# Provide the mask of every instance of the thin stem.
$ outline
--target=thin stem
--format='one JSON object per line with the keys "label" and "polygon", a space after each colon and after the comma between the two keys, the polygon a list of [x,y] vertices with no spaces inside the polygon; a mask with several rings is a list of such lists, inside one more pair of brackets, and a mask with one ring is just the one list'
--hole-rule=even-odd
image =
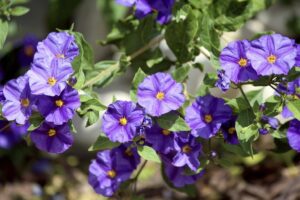
{"label": "thin stem", "polygon": [[[128,61],[128,62],[131,61],[145,52],[151,48],[159,44],[164,38],[164,36],[162,35],[160,35],[154,38],[147,44],[143,47],[138,50],[129,56]],[[100,72],[94,77],[89,80],[84,84],[82,88],[85,88],[93,85],[98,82],[100,78],[107,76],[107,73],[111,73],[111,72],[116,70],[116,68],[118,68],[120,63],[118,62],[112,65],[106,70]]]}
{"label": "thin stem", "polygon": [[129,57],[129,61],[134,59],[148,50],[156,45],[158,45],[164,38],[164,36],[162,35],[160,35],[154,38],[147,44],[135,52],[130,55]]}
{"label": "thin stem", "polygon": [[0,133],[1,132],[10,127],[10,123],[8,123],[8,124],[4,126],[4,127],[0,129]]}
{"label": "thin stem", "polygon": [[137,188],[137,182],[138,178],[143,170],[147,163],[147,160],[145,160],[142,165],[138,171],[136,175],[133,179],[134,179],[134,191],[136,194]]}
{"label": "thin stem", "polygon": [[251,104],[244,91],[242,87],[242,86],[239,85],[238,87],[242,94],[242,95],[246,101],[253,112],[254,112],[254,111]]}
{"label": "thin stem", "polygon": [[269,86],[279,94],[282,96],[284,94],[281,92],[275,87],[271,84]]}

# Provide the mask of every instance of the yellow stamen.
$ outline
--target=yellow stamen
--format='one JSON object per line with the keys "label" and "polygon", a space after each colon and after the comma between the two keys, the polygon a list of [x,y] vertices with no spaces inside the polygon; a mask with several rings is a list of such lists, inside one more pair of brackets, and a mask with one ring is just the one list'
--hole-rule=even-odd
{"label": "yellow stamen", "polygon": [[271,64],[274,64],[276,62],[277,58],[276,56],[271,54],[271,55],[267,57],[267,61]]}
{"label": "yellow stamen", "polygon": [[206,123],[210,123],[213,119],[211,115],[209,114],[208,114],[204,116],[204,120]]}
{"label": "yellow stamen", "polygon": [[29,45],[25,47],[24,50],[25,55],[29,57],[33,56],[33,55],[35,51],[33,46],[31,45]]}
{"label": "yellow stamen", "polygon": [[133,153],[130,147],[129,147],[125,150],[125,154],[128,156],[132,156],[133,154]]}
{"label": "yellow stamen", "polygon": [[248,62],[247,59],[243,58],[241,58],[238,62],[238,64],[241,66],[239,67],[243,67],[247,66]]}
{"label": "yellow stamen", "polygon": [[52,86],[54,86],[55,85],[57,81],[54,77],[50,77],[49,79],[48,77],[48,84]]}
{"label": "yellow stamen", "polygon": [[115,178],[116,176],[116,172],[114,170],[110,170],[107,172],[107,176],[110,178]]}
{"label": "yellow stamen", "polygon": [[63,54],[58,54],[57,53],[56,58],[64,59],[65,57],[65,55]]}
{"label": "yellow stamen", "polygon": [[48,136],[50,136],[51,137],[56,135],[56,130],[54,129],[50,129],[48,132]]}
{"label": "yellow stamen", "polygon": [[159,100],[163,100],[165,98],[165,94],[163,92],[159,92],[156,94],[156,98]]}
{"label": "yellow stamen", "polygon": [[163,135],[167,136],[171,134],[171,132],[169,130],[165,129],[163,129],[162,132]]}
{"label": "yellow stamen", "polygon": [[28,98],[24,98],[26,99],[21,99],[21,103],[22,107],[28,107],[30,104],[30,102]]}
{"label": "yellow stamen", "polygon": [[56,100],[55,102],[56,106],[61,107],[65,104],[64,103],[62,100]]}
{"label": "yellow stamen", "polygon": [[126,117],[122,117],[122,119],[121,117],[119,121],[121,125],[125,126],[126,125],[128,121],[127,121]]}
{"label": "yellow stamen", "polygon": [[189,153],[193,150],[192,149],[189,145],[186,145],[182,147],[182,152],[185,153]]}
{"label": "yellow stamen", "polygon": [[234,134],[236,131],[235,127],[232,127],[228,129],[228,133],[230,134]]}

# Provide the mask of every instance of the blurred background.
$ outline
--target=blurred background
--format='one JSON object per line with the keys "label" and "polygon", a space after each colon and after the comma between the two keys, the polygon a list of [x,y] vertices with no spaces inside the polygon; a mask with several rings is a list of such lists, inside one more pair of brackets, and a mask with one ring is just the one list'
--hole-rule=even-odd
{"label": "blurred background", "polygon": [[[56,200],[96,200],[106,199],[94,193],[87,182],[88,165],[96,153],[87,151],[88,147],[95,141],[100,132],[100,123],[88,128],[84,128],[82,120],[77,117],[74,124],[78,130],[76,134],[75,145],[63,155],[57,156],[45,154],[26,144],[25,140],[19,139],[25,134],[23,130],[0,130],[0,200],[39,200],[43,199]],[[115,4],[114,0],[31,0],[25,5],[30,8],[30,12],[21,17],[13,19],[10,28],[9,37],[4,48],[1,52],[0,59],[0,81],[1,85],[25,72],[28,68],[33,56],[37,42],[46,37],[49,32],[59,29],[69,29],[74,22],[75,30],[82,33],[93,48],[95,53],[95,61],[117,58],[119,54],[113,46],[100,46],[97,41],[104,38],[110,30],[114,21],[125,16],[129,10]],[[215,165],[211,167],[197,185],[201,199],[300,199],[300,193],[299,156],[292,151],[283,148],[282,152],[263,151],[256,155],[254,159],[248,158],[239,159],[232,157],[237,165],[220,168]],[[277,2],[267,10],[261,12],[247,23],[240,31],[223,34],[223,45],[238,38],[249,39],[259,32],[272,31],[286,35],[300,42],[300,0],[282,0]],[[142,175],[138,185],[139,191],[146,199],[157,200],[163,199],[167,200],[188,199],[185,195],[170,189],[164,184],[160,175],[160,166],[153,164],[148,164]],[[126,73],[114,80],[112,84],[98,91],[101,99],[106,105],[110,103],[113,97],[124,100],[129,99],[129,92],[134,72],[129,69]],[[188,83],[188,90],[194,94],[203,79],[202,73],[196,69],[190,73],[190,79]],[[264,150],[273,148],[269,136],[263,136],[257,145]],[[206,71],[214,71],[205,57],[199,56],[196,60],[204,64]],[[169,51],[165,41],[161,41],[160,47],[169,58],[174,59],[173,53]],[[116,18],[109,17],[111,9],[118,10]],[[232,98],[236,95],[235,91],[230,91],[225,95]],[[264,97],[272,95],[271,91],[266,87]],[[223,95],[217,90],[212,90],[213,95]],[[13,131],[21,137],[14,137],[9,135]]]}

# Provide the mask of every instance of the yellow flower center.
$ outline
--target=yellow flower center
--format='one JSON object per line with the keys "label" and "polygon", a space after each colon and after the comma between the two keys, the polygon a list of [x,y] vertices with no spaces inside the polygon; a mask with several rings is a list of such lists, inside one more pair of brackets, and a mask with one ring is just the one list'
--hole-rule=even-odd
{"label": "yellow flower center", "polygon": [[165,94],[163,92],[159,92],[156,94],[156,98],[159,100],[163,100],[165,98]]}
{"label": "yellow flower center", "polygon": [[61,100],[56,100],[55,103],[57,107],[62,107],[64,104],[65,103]]}
{"label": "yellow flower center", "polygon": [[21,99],[21,103],[22,107],[28,107],[30,104],[30,102],[28,98],[24,98],[26,99]]}
{"label": "yellow flower center", "polygon": [[50,136],[51,137],[56,135],[56,130],[54,129],[50,129],[48,132],[48,136]]}
{"label": "yellow flower center", "polygon": [[122,119],[121,117],[119,121],[121,125],[125,126],[128,122],[126,118],[127,117],[122,117]]}
{"label": "yellow flower center", "polygon": [[57,81],[54,77],[50,77],[49,79],[48,77],[48,84],[52,86],[54,86],[55,85]]}
{"label": "yellow flower center", "polygon": [[234,134],[236,131],[235,127],[232,127],[228,129],[228,133],[230,134]]}
{"label": "yellow flower center", "polygon": [[169,130],[165,129],[163,129],[162,132],[163,135],[167,136],[171,134],[171,132]]}
{"label": "yellow flower center", "polygon": [[56,58],[63,59],[65,58],[65,55],[63,54],[58,54],[57,53]]}
{"label": "yellow flower center", "polygon": [[116,176],[116,172],[114,170],[110,170],[107,172],[107,176],[110,178],[115,178]]}
{"label": "yellow flower center", "polygon": [[208,114],[204,116],[204,120],[207,124],[208,123],[212,122],[213,119],[211,115],[209,114]]}
{"label": "yellow flower center", "polygon": [[267,61],[271,64],[274,64],[276,62],[277,58],[276,56],[271,54],[271,55],[267,57]]}
{"label": "yellow flower center", "polygon": [[189,153],[193,150],[192,149],[189,145],[186,145],[182,147],[182,152],[185,153]]}
{"label": "yellow flower center", "polygon": [[243,67],[247,66],[248,62],[247,59],[243,58],[241,58],[238,62],[238,64],[241,66],[239,67]]}
{"label": "yellow flower center", "polygon": [[128,156],[132,156],[133,154],[133,153],[130,147],[129,147],[125,150],[125,154]]}
{"label": "yellow flower center", "polygon": [[25,55],[29,57],[33,56],[34,52],[35,51],[33,46],[31,45],[29,45],[25,47],[24,50]]}

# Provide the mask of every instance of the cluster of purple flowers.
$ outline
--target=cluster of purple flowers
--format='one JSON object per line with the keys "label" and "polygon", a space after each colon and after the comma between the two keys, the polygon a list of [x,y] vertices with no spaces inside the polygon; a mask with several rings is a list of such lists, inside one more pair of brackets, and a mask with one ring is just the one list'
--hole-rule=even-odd
{"label": "cluster of purple flowers", "polygon": [[155,13],[157,13],[157,20],[160,24],[164,24],[169,22],[171,20],[172,16],[172,9],[175,3],[175,0],[116,0],[116,2],[122,5],[126,6],[131,7],[135,6],[135,16],[139,19],[143,18],[150,14]]}
{"label": "cluster of purple flowers", "polygon": [[73,144],[73,137],[69,129],[68,121],[72,119],[76,109],[80,106],[80,102],[78,92],[69,85],[68,81],[73,73],[71,62],[79,53],[74,37],[65,32],[50,33],[46,39],[38,43],[37,49],[30,70],[24,75],[16,79],[11,80],[3,87],[3,95],[4,97],[2,111],[4,117],[9,121],[14,121],[18,124],[23,125],[28,122],[33,113],[40,113],[44,118],[43,123],[31,133],[30,137],[33,143],[41,150],[53,153],[61,153],[68,149]]}
{"label": "cluster of purple flowers", "polygon": [[224,73],[219,73],[219,79],[215,85],[224,91],[229,89],[229,85],[231,81],[236,84],[250,80],[257,80],[260,76],[281,75],[287,75],[290,70],[295,66],[299,66],[299,59],[300,51],[299,45],[296,44],[295,41],[279,34],[274,34],[270,35],[265,35],[255,40],[251,41],[244,40],[231,42],[228,46],[223,49],[220,55],[220,61],[221,67]]}
{"label": "cluster of purple flowers", "polygon": [[[102,125],[102,130],[111,141],[122,143],[122,145],[114,149],[98,153],[97,159],[93,161],[90,167],[90,183],[97,193],[107,196],[111,196],[119,188],[120,184],[131,177],[127,172],[132,173],[136,166],[129,162],[128,158],[121,163],[115,163],[116,156],[120,154],[124,156],[127,150],[121,146],[125,145],[135,150],[138,145],[146,145],[152,147],[160,156],[163,163],[165,175],[175,187],[181,187],[193,183],[205,173],[200,170],[200,158],[203,154],[201,145],[196,137],[210,138],[221,132],[228,143],[233,144],[238,144],[238,142],[235,126],[236,116],[233,115],[230,107],[226,105],[224,100],[208,95],[202,97],[198,97],[194,103],[186,109],[186,115],[185,120],[190,127],[192,131],[178,132],[173,132],[169,130],[161,128],[155,118],[170,112],[177,116],[178,109],[184,104],[185,100],[182,84],[178,83],[168,73],[158,73],[148,76],[139,84],[137,91],[137,103],[129,101],[116,101],[110,105],[103,116]],[[123,172],[118,165],[122,165],[124,169],[128,169],[122,179]],[[114,163],[115,166],[105,166],[100,163]],[[112,155],[108,160],[108,154]],[[121,153],[119,148],[123,148]],[[99,173],[94,170],[97,168]]]}

